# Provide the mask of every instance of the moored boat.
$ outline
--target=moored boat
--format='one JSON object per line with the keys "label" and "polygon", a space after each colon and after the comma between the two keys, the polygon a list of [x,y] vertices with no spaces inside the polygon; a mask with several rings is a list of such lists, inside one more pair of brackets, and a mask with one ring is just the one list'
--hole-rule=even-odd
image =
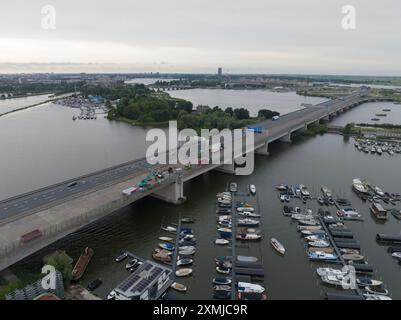
{"label": "moored boat", "polygon": [[309,258],[309,259],[314,260],[333,261],[337,260],[338,258],[338,256],[332,253],[326,253],[322,251],[316,251],[314,252],[308,252],[307,254]]}
{"label": "moored boat", "polygon": [[380,286],[384,283],[381,281],[368,278],[358,278],[357,277],[356,282],[359,286],[367,287],[365,286],[371,286],[369,287],[376,286]]}
{"label": "moored boat", "polygon": [[392,257],[393,257],[401,261],[401,252],[394,252],[393,254],[392,252]]}
{"label": "moored boat", "polygon": [[183,259],[179,259],[177,262],[177,266],[184,266],[191,265],[193,263],[193,259],[189,258],[181,258]]}
{"label": "moored boat", "polygon": [[261,293],[265,292],[265,288],[262,286],[261,285],[244,282],[238,282],[237,286],[238,290],[238,292],[242,292],[257,293]]}
{"label": "moored boat", "polygon": [[364,194],[368,193],[368,190],[364,183],[359,179],[353,179],[352,185],[354,190],[359,193]]}
{"label": "moored boat", "polygon": [[190,268],[181,268],[183,269],[178,269],[175,274],[176,274],[177,277],[183,277],[191,275],[193,272],[194,271]]}
{"label": "moored boat", "polygon": [[232,280],[226,277],[217,277],[215,278],[214,278],[212,282],[214,283],[212,284],[219,285],[230,285],[232,281],[230,281]]}
{"label": "moored boat", "polygon": [[170,251],[174,251],[175,248],[173,244],[169,243],[159,243],[159,247],[162,249]]}
{"label": "moored boat", "polygon": [[380,286],[366,286],[365,289],[367,293],[372,294],[382,295],[387,296],[389,292],[388,291],[388,290]]}
{"label": "moored boat", "polygon": [[93,249],[86,247],[84,251],[79,258],[72,271],[72,279],[73,281],[77,281],[81,279],[94,253]]}
{"label": "moored boat", "polygon": [[116,262],[121,262],[127,258],[128,257],[128,253],[126,252],[123,253],[117,257],[115,259]]}
{"label": "moored boat", "polygon": [[171,289],[172,288],[180,292],[185,292],[187,291],[187,287],[185,285],[175,282],[171,285]]}
{"label": "moored boat", "polygon": [[231,242],[229,240],[225,239],[216,239],[215,242],[216,245],[227,245]]}
{"label": "moored boat", "polygon": [[249,190],[252,195],[256,195],[256,186],[254,185],[250,185],[249,188]]}
{"label": "moored boat", "polygon": [[351,261],[360,261],[364,259],[364,256],[359,254],[343,254],[342,256],[344,260]]}

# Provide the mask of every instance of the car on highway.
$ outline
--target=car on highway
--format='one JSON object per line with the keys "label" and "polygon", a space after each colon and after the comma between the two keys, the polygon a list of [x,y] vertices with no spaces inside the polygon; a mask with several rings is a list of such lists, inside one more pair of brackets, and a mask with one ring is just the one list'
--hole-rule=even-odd
{"label": "car on highway", "polygon": [[276,121],[280,119],[280,117],[278,116],[274,116],[273,118],[272,116],[272,121]]}
{"label": "car on highway", "polygon": [[70,188],[78,185],[78,182],[72,182],[66,186]]}

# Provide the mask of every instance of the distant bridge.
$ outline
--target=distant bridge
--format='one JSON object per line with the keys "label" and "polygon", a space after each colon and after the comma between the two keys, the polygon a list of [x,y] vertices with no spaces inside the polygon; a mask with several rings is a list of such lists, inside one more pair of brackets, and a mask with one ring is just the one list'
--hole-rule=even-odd
{"label": "distant bridge", "polygon": [[[137,186],[140,181],[152,171],[165,171],[169,166],[149,165],[145,157],[77,178],[8,199],[0,201],[0,271],[22,259],[86,225],[95,221],[146,196],[152,196],[167,202],[177,204],[182,203],[185,199],[183,186],[185,182],[212,170],[219,170],[231,174],[235,173],[236,163],[228,163],[221,165],[198,165],[166,175],[164,181],[145,190],[137,192],[130,196],[122,196],[122,190],[132,186]],[[323,121],[328,121],[333,117],[360,104],[377,100],[368,97],[369,90],[361,89],[346,97],[329,101],[281,116],[278,121],[266,120],[254,126],[265,128],[263,133],[255,135],[255,148],[244,152],[254,152],[260,155],[269,155],[268,147],[270,143],[278,140],[290,143],[293,132],[306,130],[309,125],[316,125]]]}

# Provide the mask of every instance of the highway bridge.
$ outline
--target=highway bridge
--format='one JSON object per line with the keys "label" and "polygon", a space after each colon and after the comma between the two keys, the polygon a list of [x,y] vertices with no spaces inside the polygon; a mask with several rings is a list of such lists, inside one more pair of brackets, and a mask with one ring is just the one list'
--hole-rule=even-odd
{"label": "highway bridge", "polygon": [[[145,158],[142,158],[54,185],[8,199],[0,201],[0,271],[59,239],[103,217],[144,197],[151,196],[177,205],[185,200],[183,184],[187,181],[211,170],[218,170],[228,173],[235,173],[236,163],[197,165],[185,170],[182,166],[174,166],[173,170],[168,170],[170,166],[150,165]],[[255,134],[255,144],[254,149],[245,151],[263,155],[269,155],[268,145],[274,141],[291,142],[291,136],[294,132],[307,129],[309,125],[318,124],[322,121],[328,121],[336,115],[360,104],[372,101],[368,96],[369,90],[364,87],[349,96],[329,101],[281,116],[277,121],[268,120],[254,126],[265,128],[262,134]],[[164,172],[164,178],[149,188],[137,191],[130,196],[122,196],[122,190],[134,186],[138,186],[139,182],[153,172]]]}

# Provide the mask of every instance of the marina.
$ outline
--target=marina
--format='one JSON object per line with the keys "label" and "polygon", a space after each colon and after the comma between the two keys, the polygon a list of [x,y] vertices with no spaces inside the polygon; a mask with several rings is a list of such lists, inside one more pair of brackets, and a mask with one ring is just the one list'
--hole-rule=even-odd
{"label": "marina", "polygon": [[[319,208],[318,213],[314,215],[312,210],[308,208],[303,210],[298,207],[295,211],[298,214],[291,214],[292,219],[298,222],[298,228],[306,242],[305,246],[309,260],[315,263],[328,263],[340,266],[343,269],[322,268],[318,268],[317,272],[320,277],[323,284],[346,290],[352,289],[355,295],[339,293],[326,293],[326,299],[331,300],[350,300],[357,299],[364,300],[372,294],[379,297],[388,295],[388,290],[381,287],[383,283],[380,281],[380,289],[376,290],[372,289],[373,284],[379,285],[377,280],[373,280],[369,278],[375,274],[373,268],[361,253],[361,247],[355,239],[353,234],[344,223],[348,220],[346,214],[350,212],[358,215],[358,219],[350,219],[361,221],[360,216],[354,208],[344,208],[335,201],[331,190],[327,186],[322,186],[321,191],[325,199],[332,199],[332,201],[327,201],[327,206],[333,205],[337,211],[338,219],[331,215],[330,211]],[[299,191],[303,188],[305,190],[305,186],[300,187],[281,184],[275,188],[282,196],[283,192],[289,197],[289,204],[293,199],[304,202],[305,196]],[[381,242],[394,243],[401,243],[399,236],[377,234],[377,240]],[[360,192],[367,190],[363,186],[359,179],[354,179],[353,184],[353,188]],[[354,278],[358,285],[348,287],[350,276]],[[299,228],[311,225],[317,229],[308,230],[300,229]],[[341,204],[352,205],[347,199],[342,199]],[[292,211],[289,206],[285,206],[284,212]],[[373,283],[364,287],[362,284],[367,282]],[[363,275],[363,278],[356,278],[359,275]],[[312,223],[305,223],[309,221],[315,221]],[[320,206],[324,203],[318,202]]]}

